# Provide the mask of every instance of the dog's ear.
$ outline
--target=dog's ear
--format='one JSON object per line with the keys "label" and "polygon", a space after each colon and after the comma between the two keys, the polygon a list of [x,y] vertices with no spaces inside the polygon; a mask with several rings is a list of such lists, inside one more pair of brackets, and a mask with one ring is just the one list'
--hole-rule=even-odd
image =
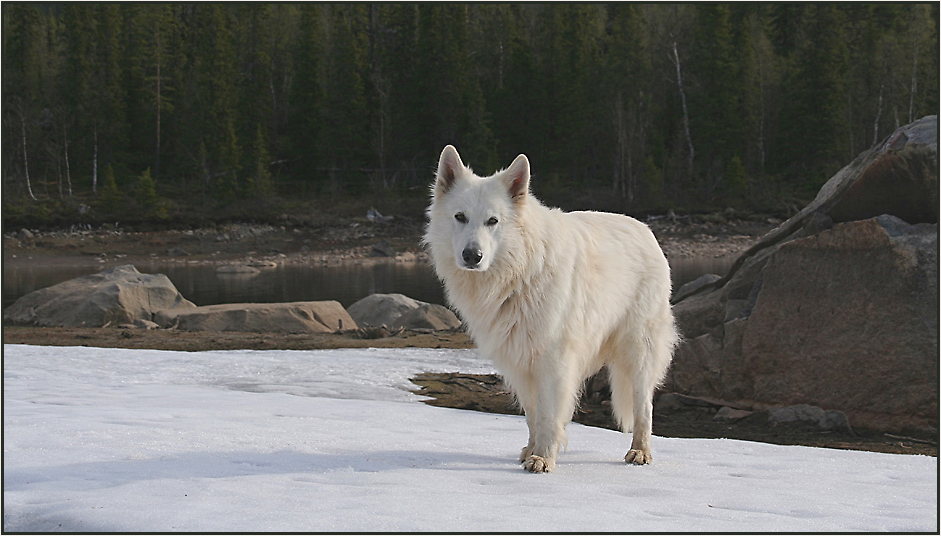
{"label": "dog's ear", "polygon": [[450,190],[454,184],[459,173],[461,173],[465,168],[461,159],[456,149],[451,145],[447,145],[443,150],[440,156],[437,170],[436,181],[434,191],[436,196],[443,194]]}
{"label": "dog's ear", "polygon": [[517,203],[523,201],[528,193],[530,177],[530,165],[526,155],[520,154],[505,171],[503,177],[509,194],[512,200]]}

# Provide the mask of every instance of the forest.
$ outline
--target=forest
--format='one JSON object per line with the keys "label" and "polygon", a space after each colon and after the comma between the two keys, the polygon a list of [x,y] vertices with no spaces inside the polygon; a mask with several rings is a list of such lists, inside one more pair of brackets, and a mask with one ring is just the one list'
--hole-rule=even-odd
{"label": "forest", "polygon": [[454,143],[467,163],[483,174],[507,166],[517,154],[527,153],[533,166],[533,194],[566,209],[593,208],[635,214],[725,209],[779,211],[812,195],[830,175],[899,126],[939,110],[938,4],[883,3],[507,4],[411,3],[2,3],[2,187],[4,220],[45,222],[171,220],[193,211],[212,217],[264,218],[300,207],[326,210],[346,200],[390,199],[413,204],[424,202],[442,146]]}

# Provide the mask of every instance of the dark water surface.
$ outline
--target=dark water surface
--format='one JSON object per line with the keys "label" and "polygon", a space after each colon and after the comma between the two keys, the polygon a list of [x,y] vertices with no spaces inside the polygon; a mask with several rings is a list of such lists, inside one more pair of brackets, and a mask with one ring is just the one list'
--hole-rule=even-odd
{"label": "dark water surface", "polygon": [[[215,265],[187,265],[155,262],[134,264],[141,273],[163,273],[171,280],[184,297],[200,306],[224,303],[264,303],[302,301],[335,300],[347,307],[358,300],[373,293],[401,293],[418,300],[444,304],[443,290],[430,265],[423,263],[378,263],[365,265],[321,266],[286,265],[275,268],[262,268],[258,274],[217,274]],[[5,266],[3,270],[3,308],[7,307],[20,297],[30,292],[77,277],[98,272],[104,268],[99,266],[68,267],[58,266],[25,268]],[[734,257],[677,259],[671,262],[674,289],[706,273],[724,275],[730,267]]]}

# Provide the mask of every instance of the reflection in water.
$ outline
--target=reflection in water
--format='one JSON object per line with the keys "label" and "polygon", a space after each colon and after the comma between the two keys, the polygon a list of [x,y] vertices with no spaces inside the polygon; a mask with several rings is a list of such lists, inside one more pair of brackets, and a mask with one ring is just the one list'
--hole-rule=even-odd
{"label": "reflection in water", "polygon": [[[434,303],[445,303],[443,290],[430,265],[422,263],[379,262],[374,264],[334,266],[312,266],[286,265],[273,268],[263,268],[256,274],[216,274],[216,266],[155,263],[136,264],[138,270],[144,273],[162,273],[167,275],[184,297],[198,305],[209,305],[223,303],[258,303],[335,300],[347,307],[359,299],[374,293],[401,293],[418,300]],[[3,268],[3,308],[9,306],[19,297],[35,290],[77,277],[97,272],[103,268],[97,266],[13,268]],[[719,258],[693,258],[672,260],[671,267],[674,289],[706,273],[725,275],[735,258]]]}
{"label": "reflection in water", "polygon": [[714,274],[725,277],[737,257],[731,256],[725,256],[720,258],[706,257],[699,257],[675,259],[670,259],[671,273],[671,277],[674,291],[678,289],[683,285],[696,279],[705,274]]}

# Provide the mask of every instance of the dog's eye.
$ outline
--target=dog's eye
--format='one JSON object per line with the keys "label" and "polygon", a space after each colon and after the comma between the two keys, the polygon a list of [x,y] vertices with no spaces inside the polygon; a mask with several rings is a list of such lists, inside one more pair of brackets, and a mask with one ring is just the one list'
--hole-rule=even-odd
{"label": "dog's eye", "polygon": [[459,212],[454,216],[457,221],[461,223],[467,223],[467,219],[463,212]]}
{"label": "dog's eye", "polygon": [[496,217],[492,217],[488,219],[486,223],[487,226],[493,226],[497,224],[499,220]]}

